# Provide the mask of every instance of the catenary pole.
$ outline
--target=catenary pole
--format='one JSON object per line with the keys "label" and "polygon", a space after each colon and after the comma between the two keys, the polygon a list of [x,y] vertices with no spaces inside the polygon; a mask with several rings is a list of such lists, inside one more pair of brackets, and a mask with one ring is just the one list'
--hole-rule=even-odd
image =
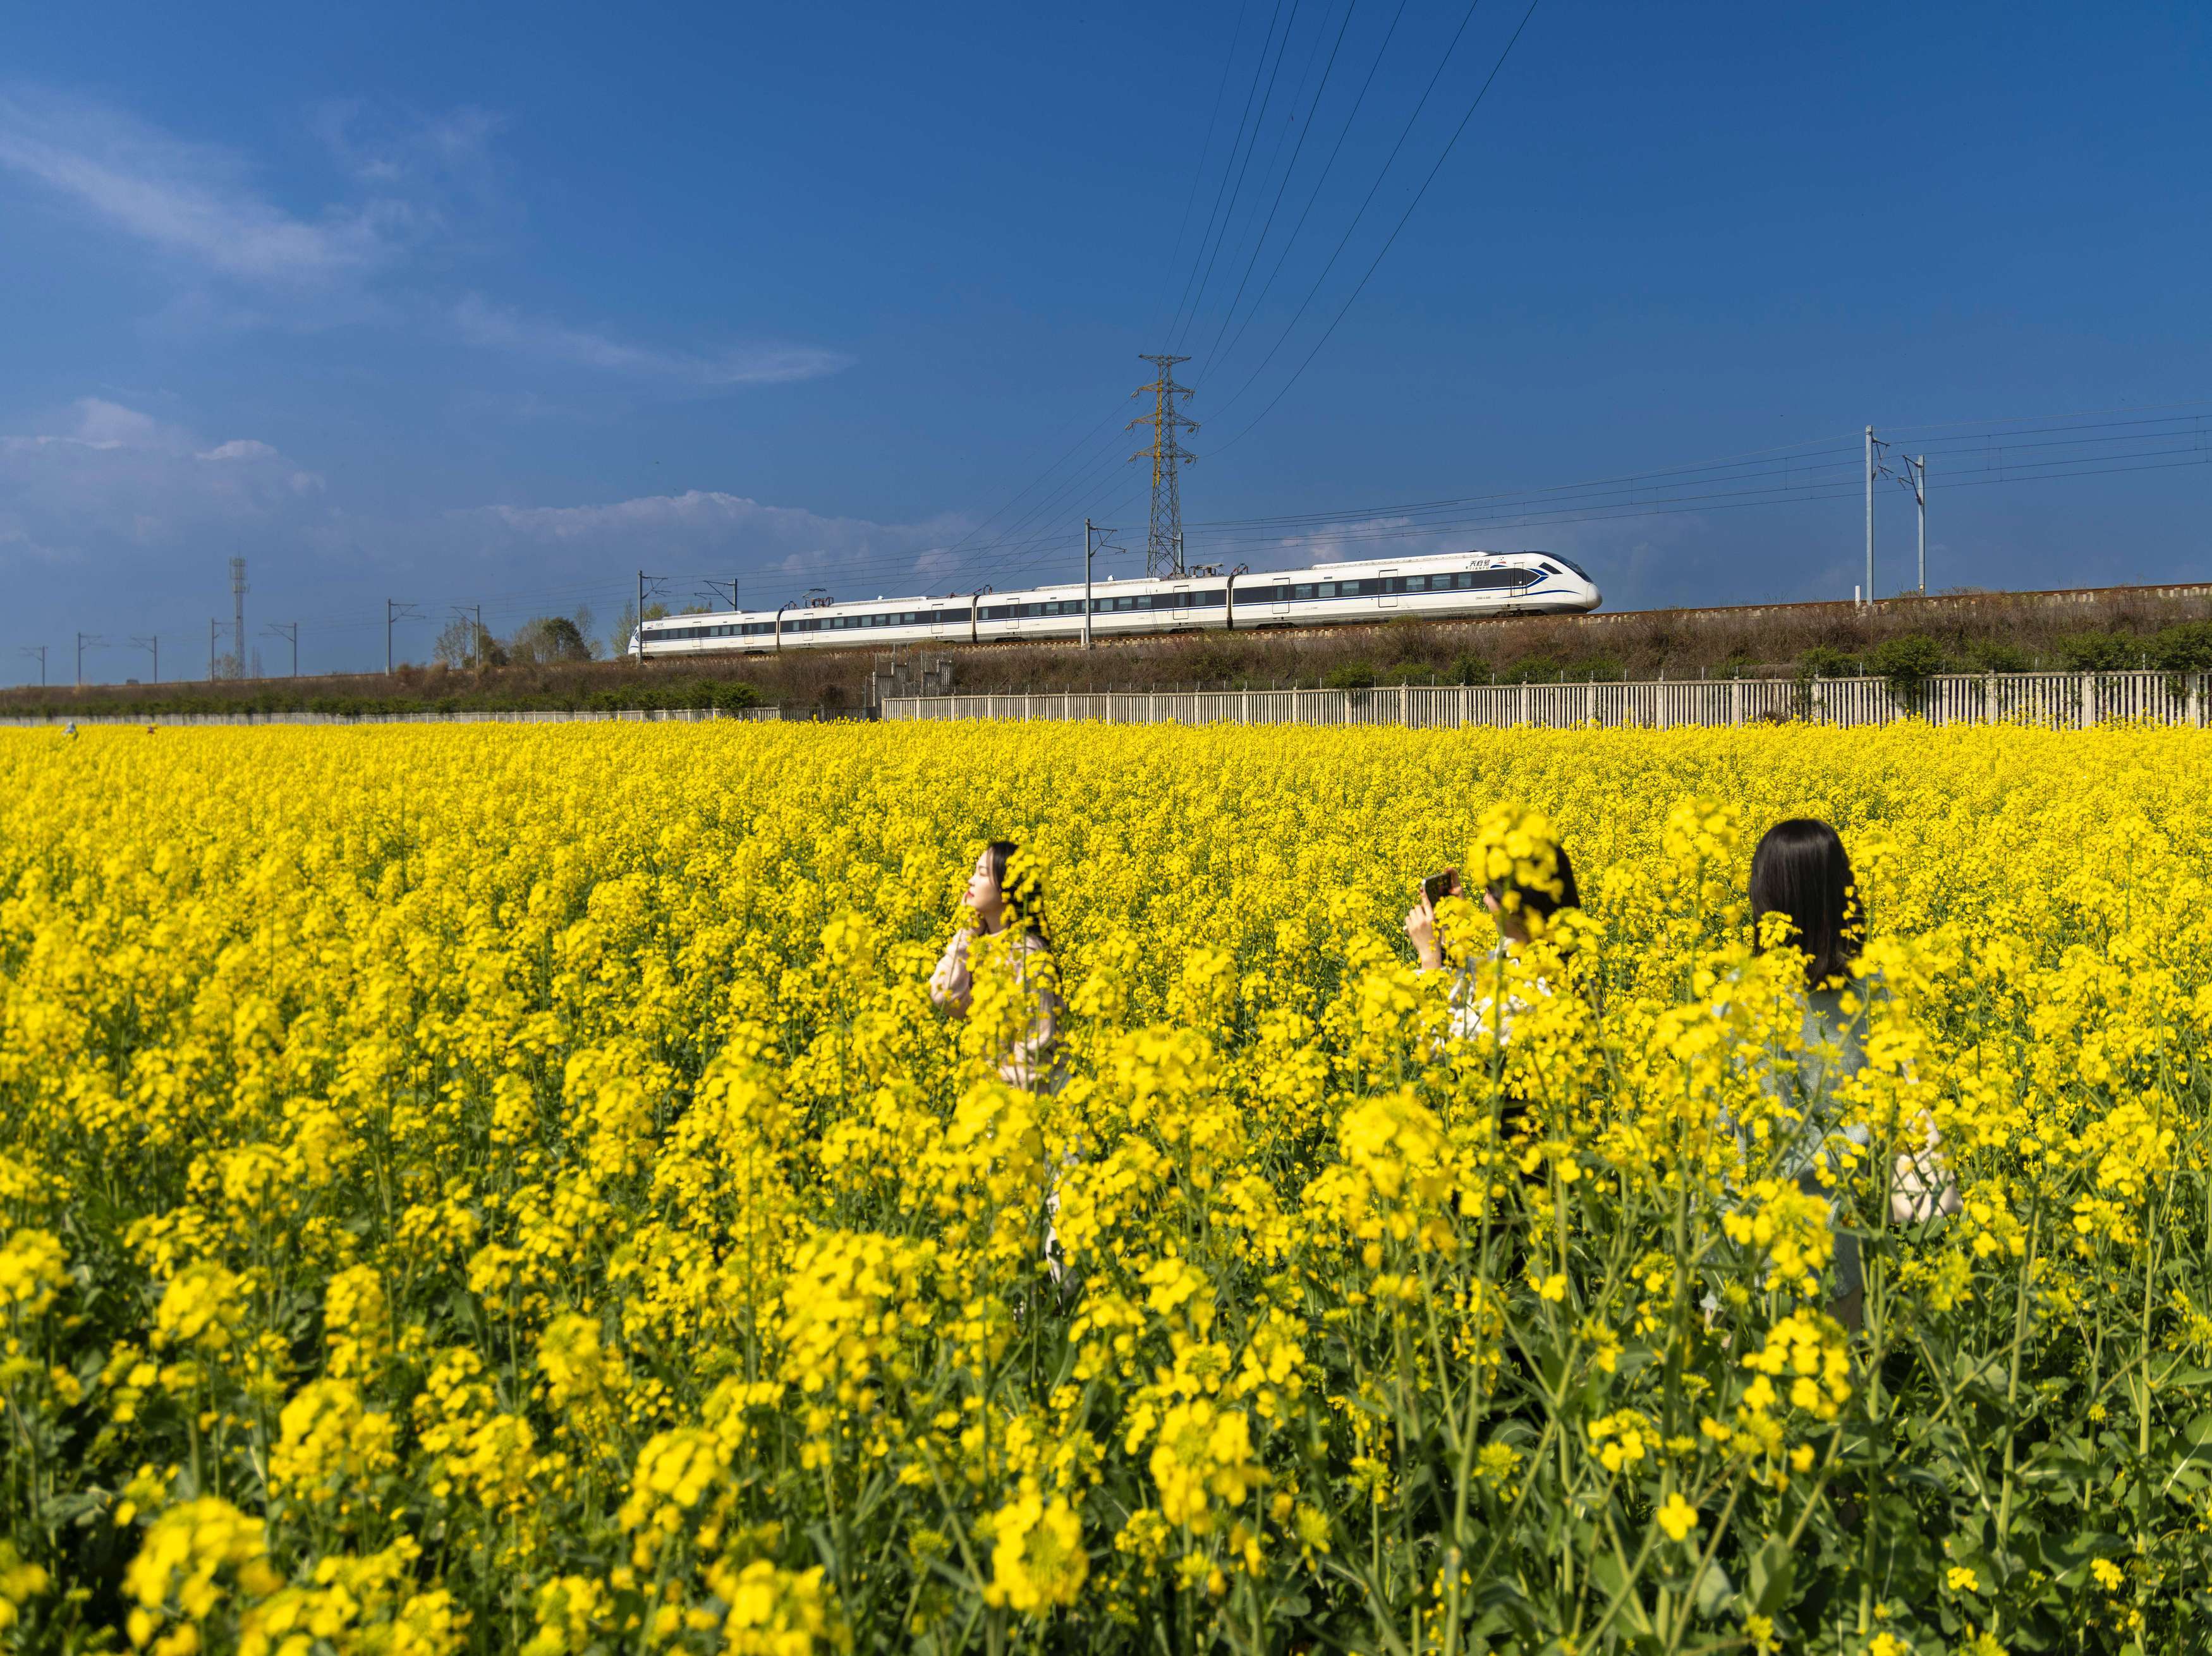
{"label": "catenary pole", "polygon": [[392,628],[397,619],[404,618],[421,619],[411,601],[398,601],[386,598],[386,676],[392,676],[393,670]]}
{"label": "catenary pole", "polygon": [[149,650],[152,657],[151,682],[156,686],[161,682],[159,670],[159,635],[133,636],[130,640],[132,647]]}
{"label": "catenary pole", "polygon": [[1869,424],[1865,428],[1864,439],[1865,543],[1865,592],[1867,604],[1871,605],[1875,597],[1874,568],[1875,523],[1874,512],[1874,490],[1875,473],[1874,428]]}
{"label": "catenary pole", "polygon": [[83,686],[82,671],[82,654],[88,645],[95,648],[106,646],[105,638],[79,631],[76,634],[76,685],[80,691]]}
{"label": "catenary pole", "polygon": [[264,632],[270,635],[289,640],[291,646],[291,677],[297,678],[297,634],[299,622],[295,621],[290,623],[271,622],[264,628]]}
{"label": "catenary pole", "polygon": [[20,652],[27,656],[35,655],[39,660],[40,675],[40,684],[43,688],[47,684],[46,663],[47,646],[41,645],[35,646],[20,646]]}
{"label": "catenary pole", "polygon": [[1917,573],[1919,591],[1924,596],[1926,590],[1926,464],[1925,455],[1915,458],[1915,490],[1918,523]]}
{"label": "catenary pole", "polygon": [[1092,566],[1094,529],[1091,519],[1086,517],[1085,523],[1085,567],[1083,631],[1083,648],[1087,651],[1093,647],[1091,616],[1093,605],[1092,584]]}

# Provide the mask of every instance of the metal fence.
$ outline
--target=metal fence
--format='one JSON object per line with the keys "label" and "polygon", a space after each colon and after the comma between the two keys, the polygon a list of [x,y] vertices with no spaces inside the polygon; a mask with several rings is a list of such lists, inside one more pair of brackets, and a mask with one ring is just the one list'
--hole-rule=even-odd
{"label": "metal fence", "polygon": [[2123,720],[2203,727],[2206,723],[2212,676],[2134,672],[1940,675],[1926,682],[1917,696],[1903,696],[1882,678],[1665,681],[1474,686],[1395,686],[1377,688],[1016,694],[888,698],[881,704],[884,719],[1085,720],[1121,724],[1210,724],[1385,726],[1425,729],[1492,726],[1645,728],[1706,727],[1791,722],[1839,726],[1880,725],[1917,716],[1938,725],[2010,722],[2071,730]]}
{"label": "metal fence", "polygon": [[539,724],[582,722],[623,722],[781,721],[780,706],[731,710],[716,708],[678,709],[473,711],[343,713],[302,712],[173,713],[0,718],[0,725],[24,726],[106,725],[364,725],[431,723]]}

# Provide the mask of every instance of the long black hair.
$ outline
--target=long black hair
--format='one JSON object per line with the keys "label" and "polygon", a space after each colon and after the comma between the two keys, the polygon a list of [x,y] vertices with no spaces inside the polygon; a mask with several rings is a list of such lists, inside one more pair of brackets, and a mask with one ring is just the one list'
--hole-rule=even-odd
{"label": "long black hair", "polygon": [[1006,925],[1017,927],[1049,949],[1050,941],[1046,930],[1042,910],[1042,883],[1032,860],[1025,857],[1017,859],[1019,848],[1016,842],[1001,840],[990,842],[988,847],[993,878],[1000,891]]}
{"label": "long black hair", "polygon": [[1790,941],[1808,955],[1808,987],[1816,987],[1847,975],[1850,963],[1858,954],[1864,937],[1863,913],[1845,849],[1833,827],[1818,819],[1794,818],[1776,824],[1762,837],[1753,856],[1749,891],[1755,942],[1761,916],[1772,912],[1786,915],[1793,925]]}
{"label": "long black hair", "polygon": [[1487,890],[1502,905],[1509,889],[1517,894],[1516,912],[1536,921],[1535,931],[1547,926],[1560,909],[1581,907],[1578,887],[1571,859],[1564,845],[1553,840],[1553,876],[1559,888],[1556,894],[1540,885],[1524,883],[1509,877],[1492,882]]}

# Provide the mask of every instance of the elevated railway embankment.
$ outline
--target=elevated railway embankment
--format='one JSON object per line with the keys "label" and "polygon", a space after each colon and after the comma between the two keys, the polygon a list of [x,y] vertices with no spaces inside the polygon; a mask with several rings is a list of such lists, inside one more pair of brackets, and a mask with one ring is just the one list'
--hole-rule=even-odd
{"label": "elevated railway embankment", "polygon": [[[1868,604],[1839,600],[1598,610],[1571,616],[1502,615],[1435,619],[1380,612],[1370,621],[1292,626],[1261,621],[1238,622],[1234,634],[1246,639],[1353,638],[1411,628],[1475,635],[1500,629],[1541,625],[1548,630],[1604,636],[1608,631],[1672,624],[1694,628],[1713,625],[1856,626],[1870,622],[1942,626],[1965,616],[2024,607],[2075,616],[2117,605],[2212,603],[2212,581],[2019,591],[1965,591],[1899,596]],[[1086,649],[1079,640],[1016,639],[981,640],[948,640],[915,647],[916,652],[931,654]],[[1094,637],[1092,651],[1140,649],[1206,635],[1208,629],[1188,626],[1140,634]],[[825,658],[884,653],[857,650],[817,652]]]}

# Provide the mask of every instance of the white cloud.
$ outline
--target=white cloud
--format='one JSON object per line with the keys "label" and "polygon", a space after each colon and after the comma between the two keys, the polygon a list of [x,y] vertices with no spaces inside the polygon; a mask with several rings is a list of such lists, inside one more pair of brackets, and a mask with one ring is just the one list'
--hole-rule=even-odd
{"label": "white cloud", "polygon": [[835,352],[804,347],[765,347],[712,354],[672,352],[625,343],[602,333],[521,316],[471,294],[454,307],[453,321],[467,343],[609,373],[710,388],[792,382],[835,373],[850,365],[852,359]]}
{"label": "white cloud", "polygon": [[0,546],[49,561],[95,561],[114,573],[118,562],[186,550],[210,536],[295,522],[323,487],[323,480],[258,440],[235,439],[210,446],[185,428],[112,402],[88,397],[75,403],[53,432],[0,437]]}
{"label": "white cloud", "polygon": [[177,292],[161,312],[162,325],[178,331],[378,321],[427,327],[527,361],[674,388],[713,390],[789,383],[839,372],[852,359],[830,349],[782,343],[708,349],[664,349],[521,312],[472,294],[455,300],[439,293],[435,271],[466,258],[489,227],[512,216],[489,149],[500,119],[470,107],[434,118],[389,114],[357,103],[325,105],[311,123],[347,180],[340,198],[304,213],[271,200],[245,158],[224,148],[187,141],[94,102],[20,86],[0,89],[0,173],[11,173],[92,221],[160,251]]}
{"label": "white cloud", "polygon": [[20,89],[0,95],[0,164],[37,182],[106,224],[224,276],[278,286],[316,285],[353,276],[389,263],[417,227],[416,211],[404,201],[380,197],[330,208],[313,219],[286,212],[254,189],[244,163],[228,151],[184,141],[98,105]]}
{"label": "white cloud", "polygon": [[540,555],[693,571],[733,569],[747,573],[831,581],[854,591],[906,591],[934,585],[935,555],[964,526],[951,519],[904,525],[818,514],[801,508],[770,506],[724,491],[695,491],[574,507],[491,506],[449,514],[452,523],[485,555],[499,558],[532,546],[545,549]]}

